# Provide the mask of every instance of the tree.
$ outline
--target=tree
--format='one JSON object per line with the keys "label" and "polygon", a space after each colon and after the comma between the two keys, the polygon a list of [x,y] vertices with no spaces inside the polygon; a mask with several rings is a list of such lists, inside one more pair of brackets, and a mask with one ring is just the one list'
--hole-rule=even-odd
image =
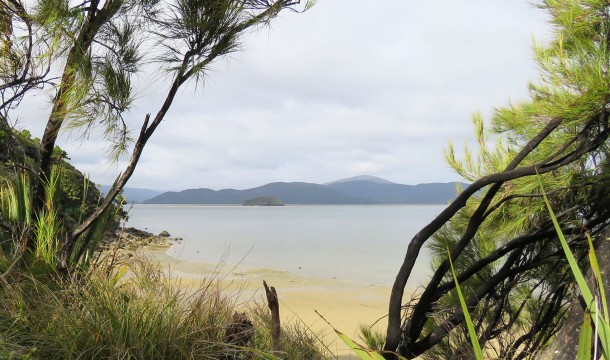
{"label": "tree", "polygon": [[[541,81],[530,86],[532,96],[529,101],[497,109],[491,121],[491,130],[487,130],[480,116],[475,116],[474,121],[479,147],[477,156],[467,149],[463,161],[457,161],[452,145],[447,152],[447,160],[457,173],[473,183],[460,192],[457,198],[429,224],[420,230],[411,241],[393,287],[389,307],[389,319],[384,350],[412,358],[423,354],[467,359],[472,357],[467,333],[459,326],[465,319],[456,301],[455,285],[451,275],[447,251],[452,259],[481,343],[489,353],[504,359],[535,358],[560,328],[570,300],[578,294],[542,198],[542,183],[574,252],[586,268],[587,234],[598,247],[610,222],[610,167],[609,154],[610,80],[610,1],[588,0],[548,0],[539,5],[550,13],[556,36],[548,45],[535,46],[535,57],[541,70]],[[430,246],[434,255],[434,275],[421,291],[403,304],[404,289],[422,246]],[[488,145],[489,139],[495,141],[495,147]],[[395,358],[393,354],[387,353],[386,358]]]}
{"label": "tree", "polygon": [[[76,2],[67,0],[45,0],[26,2],[22,0],[2,0],[0,10],[0,29],[2,33],[2,60],[0,74],[4,82],[0,89],[3,101],[0,125],[9,129],[11,112],[31,90],[43,88],[54,94],[46,127],[41,139],[36,163],[28,169],[34,184],[32,210],[35,215],[43,211],[48,193],[48,185],[54,158],[53,153],[59,132],[67,127],[77,127],[86,132],[97,126],[101,128],[115,158],[126,151],[131,143],[130,132],[123,117],[133,102],[132,77],[142,71],[142,61],[152,61],[170,76],[171,83],[164,101],[154,116],[147,114],[134,144],[127,167],[117,179],[107,195],[89,217],[65,232],[65,239],[61,245],[63,266],[72,266],[80,261],[82,250],[90,246],[85,235],[105,213],[133,173],[144,148],[169,110],[179,89],[191,80],[200,81],[205,75],[211,63],[236,50],[243,32],[266,25],[283,10],[301,11],[311,6],[310,1],[300,7],[300,1],[283,0],[89,0]],[[144,54],[144,46],[154,46],[153,57],[147,58]],[[27,237],[25,246],[33,251],[36,245],[33,237]],[[60,69],[58,76],[50,69]]]}

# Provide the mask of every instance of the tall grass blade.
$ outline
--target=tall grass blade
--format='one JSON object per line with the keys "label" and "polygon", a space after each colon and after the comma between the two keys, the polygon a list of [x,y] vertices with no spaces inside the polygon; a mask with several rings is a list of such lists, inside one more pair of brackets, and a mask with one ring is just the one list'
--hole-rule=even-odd
{"label": "tall grass blade", "polygon": [[375,331],[370,327],[363,324],[361,324],[359,328],[359,338],[365,343],[368,348],[376,350],[382,350],[384,346],[385,342],[385,336],[383,333]]}
{"label": "tall grass blade", "polygon": [[58,240],[60,224],[56,211],[42,210],[38,215],[35,225],[36,241],[36,248],[35,253],[37,258],[42,260],[50,265],[56,265],[56,258],[58,247]]}
{"label": "tall grass blade", "polygon": [[[610,323],[605,320],[596,304],[596,300],[583,275],[562,231],[545,191],[540,177],[538,177],[539,184],[542,192],[543,198],[557,234],[561,245],[571,270],[584,300],[587,305],[587,309],[596,325],[595,330],[599,333],[599,337],[602,347],[602,353],[605,359],[610,359]],[[599,287],[602,293],[604,287],[600,277],[596,279],[598,283]],[[593,260],[596,266],[591,265],[599,271],[599,267],[597,263],[597,259],[593,255]]]}
{"label": "tall grass blade", "polygon": [[593,329],[591,321],[591,317],[589,313],[585,311],[585,317],[580,331],[579,338],[577,358],[576,360],[591,360],[591,348],[593,336]]}
{"label": "tall grass blade", "polygon": [[35,253],[37,258],[42,260],[53,267],[56,263],[59,245],[58,241],[61,231],[61,222],[56,208],[57,196],[59,188],[59,173],[56,167],[52,167],[49,181],[44,184],[46,197],[43,209],[36,215],[36,222],[34,227],[36,236],[36,248]]}
{"label": "tall grass blade", "polygon": [[29,177],[24,173],[17,176],[14,182],[7,180],[6,179],[4,188],[0,191],[1,211],[5,219],[13,223],[26,226],[30,224],[31,220],[31,201],[29,192],[30,184]]}
{"label": "tall grass blade", "polygon": [[603,280],[599,269],[599,265],[597,259],[590,234],[587,234],[587,238],[589,246],[589,257],[591,268],[594,273],[597,283],[599,287],[600,293],[603,309],[604,321],[608,323],[610,321],[609,318],[608,308],[606,296],[604,288]]}
{"label": "tall grass blade", "polygon": [[335,331],[338,336],[360,359],[365,360],[384,360],[383,356],[375,351],[367,350],[362,346],[356,343],[347,336],[340,332],[336,330]]}
{"label": "tall grass blade", "polygon": [[89,180],[88,176],[83,176],[83,188],[81,204],[79,210],[79,215],[77,223],[81,223],[82,222],[85,215],[87,204],[87,196],[89,188]]}
{"label": "tall grass blade", "polygon": [[[115,217],[122,207],[124,203],[120,203],[115,207],[111,206],[106,208],[99,218],[95,220],[86,232],[79,236],[77,240],[74,249],[71,254],[67,254],[69,260],[71,264],[85,267],[89,266],[93,255],[98,246],[112,222],[113,218]],[[85,208],[84,210],[86,196],[88,189],[88,179],[85,177],[83,185],[83,203],[81,207],[81,215],[84,215]],[[118,179],[118,177],[113,184],[113,188],[118,180]]]}
{"label": "tall grass blade", "polygon": [[17,203],[19,216],[18,218],[20,222],[24,223],[29,225],[31,220],[31,209],[30,186],[30,182],[29,177],[26,173],[22,173],[17,180],[17,194],[19,202]]}
{"label": "tall grass blade", "polygon": [[257,355],[257,358],[267,360],[283,360],[282,358],[278,357],[263,351],[250,347],[236,346],[234,345],[230,347],[241,350],[243,353],[247,353]]}
{"label": "tall grass blade", "polygon": [[[317,310],[315,310],[316,314],[333,329],[339,338],[362,360],[386,360],[379,352],[373,350],[367,349],[363,346],[358,344],[347,336],[333,327]],[[397,354],[395,354],[398,359],[403,360],[407,360],[407,359]]]}
{"label": "tall grass blade", "polygon": [[68,254],[70,260],[73,265],[80,265],[86,267],[90,264],[91,259],[100,242],[103,238],[105,233],[109,226],[114,215],[112,207],[108,207],[99,218],[96,219],[88,230],[77,239],[77,243],[72,254]]}
{"label": "tall grass blade", "polygon": [[461,307],[463,312],[470,339],[473,347],[475,358],[478,360],[483,360],[483,354],[477,337],[476,332],[465,301],[462,293],[453,264],[449,248],[447,248],[448,256],[453,277],[460,302]]}

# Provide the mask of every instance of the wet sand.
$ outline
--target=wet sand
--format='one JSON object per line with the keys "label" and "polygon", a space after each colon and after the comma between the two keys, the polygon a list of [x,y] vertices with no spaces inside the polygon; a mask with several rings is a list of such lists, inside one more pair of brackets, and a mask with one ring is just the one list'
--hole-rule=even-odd
{"label": "wet sand", "polygon": [[374,329],[384,332],[387,323],[385,318],[391,287],[379,285],[352,282],[335,279],[321,279],[302,277],[283,270],[247,268],[239,266],[196,263],[178,260],[166,254],[167,248],[148,248],[142,252],[160,262],[163,267],[169,270],[170,277],[180,280],[181,286],[194,287],[204,278],[214,277],[221,280],[221,285],[227,295],[236,297],[238,303],[249,304],[253,300],[265,303],[265,294],[263,286],[263,280],[276,288],[280,304],[280,315],[283,323],[300,322],[316,333],[321,333],[323,338],[329,345],[330,350],[341,356],[341,359],[356,359],[355,355],[350,357],[344,344],[339,342],[333,330],[315,311],[319,313],[335,328],[359,342],[358,329],[361,324],[370,325],[377,322]]}

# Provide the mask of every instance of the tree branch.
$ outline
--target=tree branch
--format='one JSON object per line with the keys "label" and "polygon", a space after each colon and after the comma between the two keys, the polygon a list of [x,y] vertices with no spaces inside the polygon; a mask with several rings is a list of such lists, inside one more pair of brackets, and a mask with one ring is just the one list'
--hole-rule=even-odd
{"label": "tree branch", "polygon": [[[506,173],[516,168],[523,160],[529,154],[548,136],[562,123],[562,119],[554,119],[549,122],[534,138],[530,140],[511,162],[506,168],[504,172],[490,175],[482,178],[476,181],[465,189],[454,201],[433,220],[413,237],[409,244],[405,258],[397,275],[391,292],[388,316],[388,324],[384,351],[392,352],[396,350],[400,341],[402,331],[400,330],[401,320],[401,308],[404,289],[420,251],[427,239],[439,229],[456,214],[458,210],[465,206],[467,201],[471,196],[484,187],[493,183],[502,181],[506,181],[511,179]],[[394,358],[394,355],[388,355],[387,358]]]}

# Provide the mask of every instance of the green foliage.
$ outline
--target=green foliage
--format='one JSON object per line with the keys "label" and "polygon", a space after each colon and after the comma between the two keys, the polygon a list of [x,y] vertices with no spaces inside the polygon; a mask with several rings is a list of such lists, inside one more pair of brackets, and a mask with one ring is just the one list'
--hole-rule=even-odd
{"label": "green foliage", "polygon": [[[364,346],[357,343],[347,336],[339,331],[335,330],[336,334],[360,359],[365,360],[383,360],[385,359],[381,351],[368,349],[368,348]],[[403,356],[396,355],[397,358],[401,360],[407,360]]]}
{"label": "green foliage", "polygon": [[0,200],[1,208],[0,212],[3,216],[3,218],[14,224],[20,224],[29,225],[31,221],[31,207],[30,188],[29,177],[24,173],[19,175],[14,183],[4,178],[5,185],[0,190]]}
{"label": "green foliage", "polygon": [[[15,161],[21,161],[24,167],[33,165],[37,157],[36,139],[32,139],[29,130],[12,133],[18,144],[26,150],[21,157],[14,157],[9,161],[0,164],[0,168],[7,167],[6,173],[0,173],[4,185],[0,186],[0,200],[1,204],[0,217],[11,225],[11,230],[5,228],[1,236],[5,253],[21,253],[25,248],[25,238],[32,234],[35,240],[34,252],[37,259],[41,259],[50,266],[55,266],[61,250],[67,232],[96,210],[101,198],[101,193],[89,179],[66,161],[68,155],[58,147],[55,148],[55,165],[51,173],[50,180],[44,184],[46,195],[43,208],[34,216],[32,209],[32,186],[29,173],[24,170],[17,173],[10,169]],[[95,248],[108,229],[114,228],[119,220],[125,216],[119,203],[117,205],[109,207],[102,217],[82,236],[70,257],[72,264],[88,265]]]}
{"label": "green foliage", "polygon": [[[597,345],[597,332],[599,332],[599,340],[601,344],[601,348],[604,358],[610,359],[610,324],[608,310],[603,281],[600,272],[594,249],[590,237],[588,237],[589,243],[589,257],[591,268],[594,274],[595,282],[596,287],[600,294],[599,298],[590,288],[573,254],[554,213],[553,209],[546,195],[543,185],[540,183],[541,188],[545,203],[560,241],[563,250],[584,301],[587,307],[579,341],[579,358],[591,358],[590,353],[592,341]],[[592,321],[594,322],[596,330],[596,336],[592,337]]]}
{"label": "green foliage", "polygon": [[58,205],[62,212],[62,216],[67,226],[72,227],[79,223],[96,209],[101,199],[101,193],[91,181],[83,174],[67,162],[61,162],[58,167],[58,171],[61,177],[60,186],[58,196]]}
{"label": "green foliage", "polygon": [[113,227],[115,220],[119,217],[122,210],[122,203],[119,203],[117,207],[108,207],[101,216],[95,220],[91,227],[76,240],[74,249],[69,254],[69,262],[72,267],[81,266],[85,268],[89,266],[95,255],[99,244],[105,236],[108,229]]}
{"label": "green foliage", "polygon": [[366,346],[370,349],[378,351],[382,351],[385,341],[385,334],[375,330],[371,327],[366,325],[361,325],[359,328],[359,336]]}
{"label": "green foliage", "polygon": [[[379,335],[371,333],[371,328],[364,325],[360,327],[362,336],[366,342],[367,346],[359,344],[332,326],[321,314],[316,311],[323,321],[327,323],[334,331],[335,333],[348,347],[351,350],[362,360],[381,360],[385,359],[381,350],[377,349],[381,344],[378,343]],[[391,353],[398,359],[404,360],[407,359],[397,354]]]}
{"label": "green foliage", "polygon": [[57,171],[53,168],[49,182],[45,184],[47,197],[45,200],[44,208],[36,214],[37,218],[34,227],[34,231],[36,239],[35,257],[54,267],[56,263],[59,247],[59,238],[62,232],[62,226],[58,216],[57,203],[57,196],[59,176]]}
{"label": "green foliage", "polygon": [[[280,340],[280,346],[281,352],[274,354],[282,359],[291,360],[319,360],[335,358],[321,338],[320,334],[314,332],[304,324],[300,322],[296,322],[282,325]],[[254,343],[254,348],[259,349],[273,349],[273,343],[271,333],[272,325],[272,321],[268,306],[265,304],[255,302],[249,306],[247,314],[251,319],[255,328]]]}
{"label": "green foliage", "polygon": [[[62,0],[36,0],[26,3],[21,0],[2,3],[2,54],[0,65],[0,77],[7,85],[0,88],[3,114],[0,118],[0,130],[10,130],[8,119],[32,89],[47,88],[52,100],[49,108],[47,125],[40,141],[32,140],[29,131],[10,137],[4,132],[0,138],[5,148],[18,147],[8,142],[14,137],[18,139],[23,151],[14,151],[4,159],[12,167],[17,166],[33,172],[32,210],[38,220],[56,216],[65,228],[65,248],[80,260],[89,257],[92,248],[100,241],[82,238],[93,236],[100,239],[98,224],[107,223],[113,202],[133,173],[145,145],[166,115],[180,87],[191,79],[202,80],[210,64],[236,50],[245,30],[266,24],[284,9],[296,10],[301,1],[180,0],[118,0],[74,2]],[[155,116],[147,115],[141,128],[128,165],[104,200],[100,199],[93,186],[83,186],[82,178],[69,170],[58,198],[58,211],[54,216],[44,209],[45,189],[43,184],[50,176],[51,166],[59,164],[66,167],[67,154],[55,146],[60,130],[75,129],[86,141],[94,128],[101,129],[110,157],[115,161],[131,147],[132,139],[125,117],[134,102],[134,76],[141,75],[143,61],[156,63],[155,68],[169,73],[172,78],[166,97]],[[142,51],[142,44],[146,41],[166,51]],[[34,238],[24,236],[28,248],[35,248]],[[24,29],[23,33],[12,33],[13,28]],[[313,3],[309,1],[302,7],[306,9]],[[51,69],[60,71],[59,75],[52,74]]]}
{"label": "green foliage", "polygon": [[452,275],[456,286],[456,292],[457,292],[467,328],[474,352],[475,358],[478,360],[482,360],[483,358],[482,352],[477,336],[476,331],[469,312],[468,307],[462,294],[461,288],[458,281],[453,264],[450,251],[447,248],[448,258],[450,263]]}
{"label": "green foliage", "polygon": [[[435,233],[428,245],[432,252],[432,265],[437,271],[439,282],[431,285],[427,304],[417,304],[425,322],[416,338],[404,341],[414,343],[450,329],[435,348],[429,351],[430,357],[456,355],[466,348],[469,336],[454,327],[456,312],[463,300],[470,304],[472,319],[483,347],[503,358],[535,357],[549,342],[560,326],[568,299],[578,294],[571,285],[573,267],[589,268],[586,243],[588,230],[595,245],[609,225],[610,173],[609,151],[610,51],[608,1],[590,0],[575,1],[547,0],[539,6],[550,13],[555,32],[551,42],[535,45],[535,59],[541,71],[539,80],[530,86],[530,100],[497,108],[488,124],[479,113],[472,116],[477,149],[466,146],[459,160],[454,145],[450,144],[445,154],[447,161],[458,174],[471,182],[482,183],[491,178],[497,179],[467,198],[463,207]],[[556,220],[565,230],[565,244],[559,242],[542,193],[541,185],[557,214]],[[568,262],[562,254],[569,251],[575,255]],[[462,295],[455,290],[459,278]],[[455,274],[449,272],[454,266]]]}
{"label": "green foliage", "polygon": [[[79,279],[59,280],[55,277],[40,279],[26,273],[12,272],[10,280],[0,290],[0,357],[7,358],[10,353],[31,354],[32,358],[57,359],[100,359],[123,358],[146,359],[222,359],[231,346],[224,343],[226,327],[237,308],[236,299],[223,296],[220,291],[221,285],[214,279],[203,279],[197,288],[186,291],[175,279],[171,279],[156,265],[146,261],[139,261],[107,278],[104,272],[89,272]],[[315,340],[305,337],[301,331],[283,330],[286,355],[279,358],[302,360],[326,358],[316,348]],[[269,315],[261,306],[247,313],[255,320],[257,332],[255,347],[240,349],[244,354],[253,354],[262,359],[279,359],[272,355],[264,334]]]}
{"label": "green foliage", "polygon": [[336,331],[337,336],[362,360],[383,360],[384,358],[379,352],[372,350],[367,349],[361,345],[356,343],[347,336],[340,332]]}
{"label": "green foliage", "polygon": [[[91,214],[95,209],[101,197],[101,193],[89,179],[69,163],[66,152],[57,146],[54,151],[54,162],[59,179],[57,192],[55,196],[62,221],[69,227],[73,226],[81,219]],[[16,167],[26,169],[34,166],[38,156],[38,147],[40,140],[31,138],[31,134],[27,129],[20,132],[13,131],[12,135],[17,142],[16,144],[4,143],[0,146],[8,148],[8,152],[13,154],[10,158],[0,162],[0,169],[5,169],[4,173],[0,170],[0,177],[10,182],[15,182],[19,176],[29,176],[22,169],[18,176],[12,168]],[[28,179],[28,193],[31,186]]]}
{"label": "green foliage", "polygon": [[251,199],[249,199],[243,202],[242,205],[247,206],[284,206],[284,203],[280,200],[275,197],[271,196],[260,196],[262,197],[258,197]]}
{"label": "green foliage", "polygon": [[592,325],[591,320],[591,314],[586,311],[584,318],[582,326],[579,334],[578,355],[577,360],[588,360],[592,359],[591,348],[592,341],[593,337]]}
{"label": "green foliage", "polygon": [[30,229],[30,225],[32,220],[31,213],[31,203],[29,177],[22,173],[13,182],[6,178],[2,179],[5,183],[0,186],[0,220],[3,220],[4,225],[0,230],[0,248],[3,254],[18,255],[23,249],[24,243]]}

